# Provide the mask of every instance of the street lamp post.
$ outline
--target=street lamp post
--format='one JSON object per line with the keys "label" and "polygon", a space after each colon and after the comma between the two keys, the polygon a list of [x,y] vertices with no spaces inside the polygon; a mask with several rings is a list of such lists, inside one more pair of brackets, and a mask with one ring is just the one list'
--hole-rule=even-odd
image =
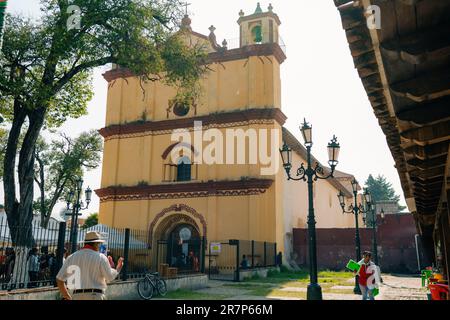
{"label": "street lamp post", "polygon": [[310,283],[307,289],[307,300],[322,300],[322,291],[320,285],[318,284],[317,263],[316,234],[313,197],[313,182],[319,179],[327,179],[333,177],[334,170],[338,163],[338,159],[340,146],[335,135],[328,145],[329,164],[332,171],[326,176],[323,169],[318,162],[313,167],[311,154],[312,142],[312,128],[305,120],[302,127],[300,128],[305,144],[307,152],[307,167],[305,168],[303,162],[298,169],[294,177],[291,175],[292,163],[292,150],[285,142],[280,152],[284,168],[287,174],[288,180],[301,181],[299,180],[307,181],[308,187],[308,203],[309,207],[308,214],[308,233],[309,255],[310,279]]}
{"label": "street lamp post", "polygon": [[367,227],[372,228],[373,234],[373,238],[372,243],[373,247],[374,261],[377,266],[379,265],[378,255],[377,244],[377,230],[378,226],[382,224],[384,222],[385,214],[383,208],[380,213],[381,217],[381,221],[378,221],[376,212],[375,211],[375,207],[372,203],[370,209],[371,219],[367,219],[366,215],[365,217],[364,215],[363,220],[364,221]]}
{"label": "street lamp post", "polygon": [[[363,203],[358,203],[358,183],[355,178],[351,182],[354,198],[354,203],[350,204],[348,210],[345,209],[345,195],[340,191],[338,195],[339,201],[342,208],[343,213],[353,213],[355,217],[355,233],[356,255],[356,261],[359,261],[361,258],[361,249],[359,229],[359,222],[358,217],[360,213],[365,214],[369,211],[366,206],[370,207],[372,201],[370,193],[366,190],[364,191],[363,198]],[[355,281],[354,294],[362,294],[358,283],[358,276],[356,276]]]}
{"label": "street lamp post", "polygon": [[[92,191],[89,187],[85,190],[86,207],[81,200],[81,193],[83,184],[83,180],[79,177],[75,182],[75,191],[70,191],[67,196],[66,200],[67,206],[67,210],[72,212],[69,214],[71,217],[70,239],[71,245],[71,253],[73,253],[77,250],[78,232],[78,218],[81,214],[79,212],[88,208],[91,201]],[[76,195],[75,202],[72,201]]]}

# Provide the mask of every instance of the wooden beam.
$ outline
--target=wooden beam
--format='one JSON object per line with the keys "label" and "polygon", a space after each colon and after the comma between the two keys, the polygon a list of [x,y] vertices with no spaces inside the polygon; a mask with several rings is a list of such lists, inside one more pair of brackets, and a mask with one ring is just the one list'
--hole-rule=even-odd
{"label": "wooden beam", "polygon": [[437,143],[448,141],[450,140],[450,118],[449,120],[435,124],[421,127],[417,127],[407,130],[400,132],[401,137],[406,140],[411,141],[418,145],[424,146]]}
{"label": "wooden beam", "polygon": [[416,167],[420,170],[426,170],[435,167],[439,167],[444,166],[445,168],[447,157],[446,155],[442,155],[442,156],[431,159],[424,160],[416,158],[413,158],[406,161],[409,166]]}
{"label": "wooden beam", "polygon": [[383,57],[393,61],[397,60],[401,60],[414,65],[422,64],[431,61],[435,63],[437,61],[442,61],[450,56],[450,25],[446,24],[441,26],[434,26],[433,28],[419,32],[415,32],[406,36],[390,40],[381,44],[381,50]]}
{"label": "wooden beam", "polygon": [[401,121],[408,122],[416,126],[432,125],[443,121],[448,121],[450,118],[450,96],[446,96],[439,99],[422,103],[411,105],[411,106],[402,108],[402,111],[396,113],[398,120]]}
{"label": "wooden beam", "polygon": [[424,74],[418,76],[407,80],[391,84],[390,87],[392,94],[401,98],[406,98],[419,103],[439,98],[450,95],[450,69],[439,69],[439,70]]}
{"label": "wooden beam", "polygon": [[355,6],[353,2],[350,2],[345,4],[338,7],[338,9],[340,12],[343,28],[346,30],[354,28],[359,26],[366,25],[366,20],[364,16],[364,8],[357,6]]}
{"label": "wooden beam", "polygon": [[417,158],[424,160],[439,157],[448,154],[448,149],[449,143],[448,141],[444,141],[436,144],[427,145],[423,146],[419,145],[414,145],[403,148],[403,152]]}
{"label": "wooden beam", "polygon": [[411,171],[409,172],[411,177],[412,176],[424,178],[432,178],[443,177],[445,173],[445,168],[443,167],[439,167],[437,168],[433,168],[428,170],[420,171],[419,170]]}

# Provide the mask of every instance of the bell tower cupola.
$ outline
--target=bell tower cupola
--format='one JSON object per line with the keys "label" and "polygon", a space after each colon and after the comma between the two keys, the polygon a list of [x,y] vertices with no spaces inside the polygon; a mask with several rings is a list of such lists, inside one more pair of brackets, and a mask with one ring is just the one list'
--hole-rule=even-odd
{"label": "bell tower cupola", "polygon": [[257,7],[254,13],[250,15],[245,15],[244,10],[240,10],[238,23],[240,27],[240,47],[258,44],[275,43],[279,44],[279,27],[281,22],[277,14],[274,13],[272,4],[271,3],[265,12],[261,7],[261,5],[258,1]]}

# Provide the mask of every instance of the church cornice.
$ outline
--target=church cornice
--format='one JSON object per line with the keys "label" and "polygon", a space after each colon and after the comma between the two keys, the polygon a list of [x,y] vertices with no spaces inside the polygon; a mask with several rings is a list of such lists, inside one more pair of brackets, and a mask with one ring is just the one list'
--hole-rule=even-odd
{"label": "church cornice", "polygon": [[255,13],[251,15],[245,16],[240,17],[238,21],[237,20],[238,24],[241,24],[243,22],[256,20],[255,19],[267,18],[271,18],[275,20],[278,25],[281,25],[281,21],[278,15],[272,12],[265,12],[263,13]]}
{"label": "church cornice", "polygon": [[147,200],[170,199],[193,198],[216,196],[238,196],[257,195],[265,193],[273,184],[273,180],[269,179],[248,179],[250,180],[228,181],[215,181],[187,183],[180,183],[153,185],[145,185],[125,187],[121,186],[116,186],[95,190],[96,194],[100,198],[100,202],[115,201]]}
{"label": "church cornice", "polygon": [[105,139],[131,137],[143,135],[170,134],[173,130],[194,128],[194,121],[201,121],[204,129],[211,127],[228,127],[252,124],[262,124],[275,121],[281,126],[283,126],[287,118],[283,112],[277,108],[258,108],[239,111],[213,114],[188,118],[173,119],[167,120],[141,122],[118,125],[113,125],[100,129],[99,132]]}
{"label": "church cornice", "polygon": [[[275,43],[266,43],[264,44],[260,44],[250,45],[234,49],[209,53],[205,64],[220,63],[230,61],[246,59],[253,56],[274,56],[281,65],[287,58],[279,44]],[[118,68],[107,71],[103,75],[104,79],[109,82],[113,81],[120,78],[125,78],[138,76],[126,68]]]}

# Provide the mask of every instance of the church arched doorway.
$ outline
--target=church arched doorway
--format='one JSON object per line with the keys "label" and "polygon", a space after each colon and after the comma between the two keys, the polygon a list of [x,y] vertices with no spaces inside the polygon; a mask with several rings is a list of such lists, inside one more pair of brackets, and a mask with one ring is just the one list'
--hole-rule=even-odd
{"label": "church arched doorway", "polygon": [[154,258],[156,270],[164,273],[165,267],[176,268],[177,274],[204,272],[204,264],[206,243],[206,224],[202,216],[193,209],[184,205],[175,205],[161,212],[154,220],[150,226],[150,236],[154,245]]}
{"label": "church arched doorway", "polygon": [[199,232],[196,227],[190,224],[183,223],[176,226],[168,233],[168,237],[165,242],[167,246],[166,262],[170,267],[177,268],[179,273],[200,272],[200,264],[202,244],[201,238]]}

